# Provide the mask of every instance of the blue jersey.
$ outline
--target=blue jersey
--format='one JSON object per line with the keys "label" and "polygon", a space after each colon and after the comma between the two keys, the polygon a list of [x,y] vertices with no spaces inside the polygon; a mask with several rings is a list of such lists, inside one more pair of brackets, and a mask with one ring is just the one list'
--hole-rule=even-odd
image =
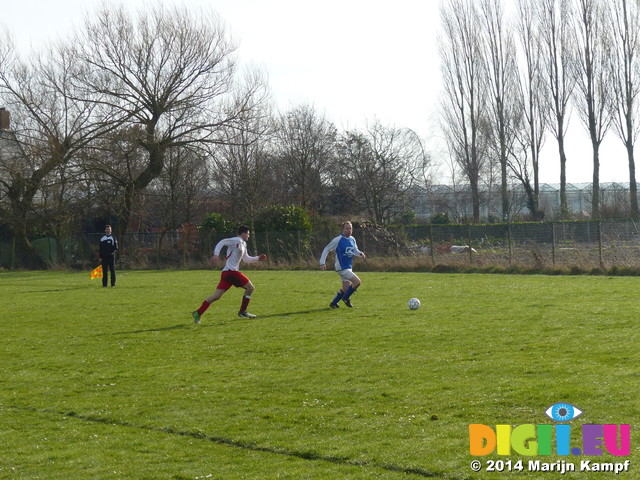
{"label": "blue jersey", "polygon": [[335,250],[336,257],[335,264],[335,270],[338,271],[346,269],[352,269],[352,256],[361,256],[362,252],[358,249],[356,241],[353,236],[347,237],[340,235],[332,240],[324,249],[320,259],[320,264],[325,266],[326,258],[331,250]]}

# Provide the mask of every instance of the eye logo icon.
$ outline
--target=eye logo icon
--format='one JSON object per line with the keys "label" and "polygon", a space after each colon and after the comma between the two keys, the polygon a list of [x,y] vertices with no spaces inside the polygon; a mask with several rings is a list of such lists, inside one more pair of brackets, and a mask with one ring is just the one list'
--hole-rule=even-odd
{"label": "eye logo icon", "polygon": [[557,422],[567,422],[573,420],[579,416],[583,413],[580,409],[574,406],[567,403],[556,403],[548,408],[545,413],[548,417]]}

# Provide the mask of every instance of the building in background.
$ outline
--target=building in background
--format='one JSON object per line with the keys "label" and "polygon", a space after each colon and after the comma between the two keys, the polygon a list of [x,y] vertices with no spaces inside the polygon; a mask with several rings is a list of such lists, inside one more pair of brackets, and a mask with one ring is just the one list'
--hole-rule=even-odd
{"label": "building in background", "polygon": [[[434,214],[445,213],[452,222],[460,222],[472,218],[473,214],[471,190],[468,186],[433,185],[427,188],[416,187],[413,197],[413,206],[418,221],[428,221]],[[625,218],[629,216],[629,183],[600,183],[600,189],[602,218]],[[572,219],[590,219],[592,188],[590,183],[567,184],[567,200]],[[480,213],[482,222],[501,222],[501,201],[499,185],[492,188],[482,187],[480,193]],[[544,213],[544,220],[557,220],[560,210],[560,184],[540,184],[539,207]],[[509,189],[511,211],[508,219],[524,221],[529,219],[529,213],[525,191],[521,185],[512,185]]]}

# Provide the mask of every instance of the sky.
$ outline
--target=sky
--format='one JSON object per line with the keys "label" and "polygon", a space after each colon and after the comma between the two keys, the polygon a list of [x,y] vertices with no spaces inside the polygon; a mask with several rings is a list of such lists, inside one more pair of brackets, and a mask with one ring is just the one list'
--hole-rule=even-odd
{"label": "sky", "polygon": [[[165,3],[212,8],[217,11],[239,44],[238,54],[241,62],[257,66],[267,73],[276,106],[281,112],[300,104],[310,104],[341,130],[362,128],[376,119],[385,125],[413,129],[425,142],[426,148],[436,159],[445,156],[444,141],[438,131],[438,111],[442,90],[437,41],[440,0],[166,0]],[[0,27],[8,28],[20,50],[25,52],[71,33],[74,27],[80,25],[85,14],[91,14],[102,0],[20,0],[4,3],[0,9]],[[590,182],[592,178],[591,153],[588,136],[574,111],[567,139],[568,162],[567,175],[569,183]],[[601,182],[628,182],[628,170],[625,154],[617,137],[611,131],[603,143],[601,151]],[[541,181],[548,183],[559,183],[559,172],[556,142],[549,137],[543,148],[541,163]],[[126,4],[133,8],[143,8],[151,3],[147,0],[127,0]],[[447,170],[441,169],[436,183],[446,183]]]}

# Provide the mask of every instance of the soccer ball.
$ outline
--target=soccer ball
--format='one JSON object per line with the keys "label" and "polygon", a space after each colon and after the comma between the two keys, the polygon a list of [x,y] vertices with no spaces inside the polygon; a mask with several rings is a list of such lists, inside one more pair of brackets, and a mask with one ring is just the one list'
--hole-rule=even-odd
{"label": "soccer ball", "polygon": [[415,298],[411,298],[408,302],[408,305],[411,310],[416,310],[420,307],[421,303],[419,299]]}

